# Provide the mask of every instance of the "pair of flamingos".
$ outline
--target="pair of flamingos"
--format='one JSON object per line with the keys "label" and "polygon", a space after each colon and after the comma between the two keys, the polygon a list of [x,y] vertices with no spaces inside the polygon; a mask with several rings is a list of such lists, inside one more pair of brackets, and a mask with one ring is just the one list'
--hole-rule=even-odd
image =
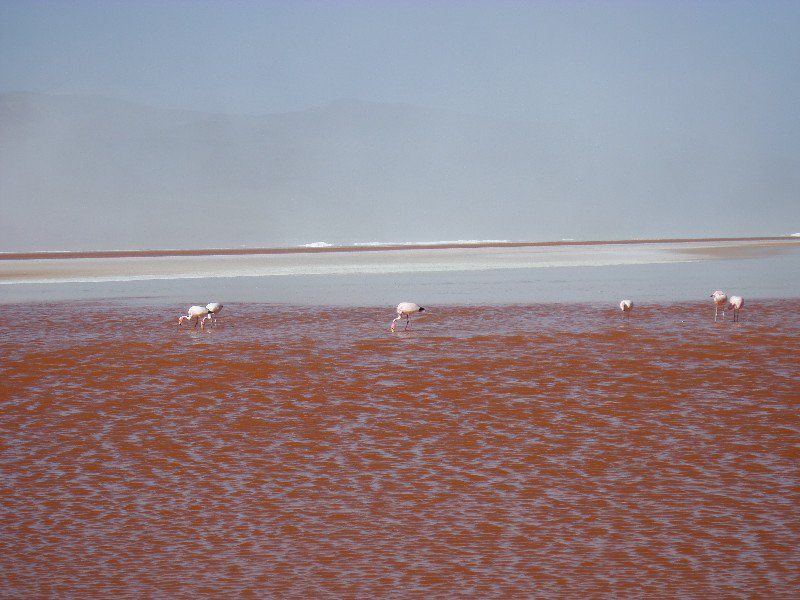
{"label": "pair of flamingos", "polygon": [[216,315],[222,310],[223,305],[219,303],[210,303],[204,307],[195,305],[189,308],[186,315],[180,317],[178,323],[180,325],[187,322],[195,321],[194,325],[196,328],[199,322],[202,330],[205,327],[206,321],[210,321],[213,326],[216,322]]}
{"label": "pair of flamingos", "polygon": [[724,320],[726,306],[734,311],[734,322],[739,321],[739,311],[744,305],[744,299],[740,296],[731,296],[729,300],[727,296],[723,291],[719,291],[712,292],[711,297],[715,305],[715,322],[717,321],[718,313],[721,308],[722,312],[722,317]]}

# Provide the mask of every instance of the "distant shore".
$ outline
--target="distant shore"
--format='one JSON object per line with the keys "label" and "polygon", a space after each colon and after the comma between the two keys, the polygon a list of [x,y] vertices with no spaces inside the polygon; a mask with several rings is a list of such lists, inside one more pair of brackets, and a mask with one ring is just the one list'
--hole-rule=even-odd
{"label": "distant shore", "polygon": [[0,284],[85,283],[136,280],[170,280],[230,278],[242,277],[376,275],[435,272],[536,269],[560,267],[603,267],[625,265],[723,261],[761,258],[780,255],[800,254],[800,237],[760,237],[756,238],[717,238],[597,241],[449,243],[371,246],[165,250],[7,253],[0,256]]}
{"label": "distant shore", "polygon": [[236,302],[269,302],[331,306],[383,306],[410,297],[433,305],[447,304],[586,301],[606,302],[620,294],[644,301],[706,298],[712,289],[734,290],[748,298],[800,298],[800,237],[787,237],[713,238],[601,241],[437,243],[433,244],[320,247],[15,253],[0,254],[0,304],[39,301],[52,302],[118,298],[146,298],[173,303],[220,301],[229,305]]}
{"label": "distant shore", "polygon": [[337,246],[308,246],[286,247],[184,249],[111,250],[65,251],[0,252],[0,260],[81,259],[181,257],[268,255],[283,254],[307,254],[357,252],[386,252],[404,250],[442,250],[488,248],[526,248],[570,246],[645,245],[660,244],[726,243],[773,242],[795,242],[800,244],[800,237],[788,236],[696,238],[664,238],[621,240],[593,240],[583,241],[571,240],[532,242],[473,242],[359,245]]}

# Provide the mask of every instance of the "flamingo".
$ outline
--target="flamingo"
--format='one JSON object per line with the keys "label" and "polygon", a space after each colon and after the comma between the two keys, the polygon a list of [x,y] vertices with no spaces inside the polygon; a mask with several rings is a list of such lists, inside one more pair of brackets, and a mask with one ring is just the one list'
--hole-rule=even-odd
{"label": "flamingo", "polygon": [[619,306],[624,315],[632,311],[633,307],[633,303],[631,300],[625,299],[620,302]]}
{"label": "flamingo", "polygon": [[744,299],[740,296],[731,296],[729,303],[729,308],[733,309],[734,317],[734,322],[739,321],[739,313],[740,309],[744,306]]}
{"label": "flamingo", "polygon": [[180,316],[178,322],[179,326],[185,322],[190,322],[195,318],[195,328],[200,323],[202,328],[204,328],[206,320],[209,319],[208,314],[209,310],[205,307],[194,305],[189,308],[186,315]]}
{"label": "flamingo", "polygon": [[723,292],[718,290],[712,293],[711,296],[715,305],[715,323],[717,320],[718,312],[721,307],[723,320],[725,317],[725,308],[727,300],[727,295]]}
{"label": "flamingo", "polygon": [[409,326],[411,313],[421,312],[425,310],[425,308],[421,307],[417,304],[409,302],[401,302],[397,307],[397,317],[391,322],[391,331],[395,332],[395,322],[403,318],[406,318],[406,330]]}
{"label": "flamingo", "polygon": [[205,306],[208,312],[208,317],[211,321],[212,325],[215,325],[217,320],[216,315],[223,309],[223,305],[219,303],[210,303]]}

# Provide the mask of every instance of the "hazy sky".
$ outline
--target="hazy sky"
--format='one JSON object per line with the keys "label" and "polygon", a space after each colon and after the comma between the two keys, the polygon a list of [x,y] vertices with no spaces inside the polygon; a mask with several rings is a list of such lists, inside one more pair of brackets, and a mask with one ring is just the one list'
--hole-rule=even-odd
{"label": "hazy sky", "polygon": [[800,2],[672,1],[593,2],[413,1],[288,1],[284,2],[72,1],[1,0],[0,5],[0,89],[64,93],[98,93],[163,107],[242,113],[261,113],[302,109],[345,97],[370,101],[395,102],[526,119],[581,119],[589,126],[614,126],[618,120],[647,119],[663,126],[693,126],[697,120],[757,119],[747,126],[782,127],[800,104]]}
{"label": "hazy sky", "polygon": [[[242,114],[259,114],[307,109],[343,98],[402,104],[510,119],[589,133],[588,137],[614,136],[622,144],[647,132],[679,132],[718,147],[743,148],[743,162],[760,153],[790,159],[788,165],[770,164],[763,186],[770,187],[775,172],[795,170],[800,147],[800,11],[799,1],[548,1],[526,2],[482,1],[332,1],[238,2],[78,0],[64,1],[0,0],[0,92],[21,90],[57,94],[99,94],[159,107]],[[795,219],[799,198],[784,193],[796,180],[778,181],[774,211]],[[800,224],[789,222],[787,232],[798,231]]]}

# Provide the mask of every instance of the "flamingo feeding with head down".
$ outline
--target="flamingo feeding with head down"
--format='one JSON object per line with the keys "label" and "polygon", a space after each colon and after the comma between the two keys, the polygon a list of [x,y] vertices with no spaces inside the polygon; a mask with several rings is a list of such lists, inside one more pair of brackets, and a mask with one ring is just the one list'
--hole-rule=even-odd
{"label": "flamingo feeding with head down", "polygon": [[727,300],[727,295],[723,292],[718,290],[712,293],[711,296],[715,305],[715,323],[717,320],[718,312],[721,307],[723,320],[725,317],[725,308]]}
{"label": "flamingo feeding with head down", "polygon": [[215,325],[217,320],[217,314],[223,309],[223,305],[219,303],[210,303],[205,306],[208,312],[208,317],[211,321],[212,325]]}
{"label": "flamingo feeding with head down", "polygon": [[633,308],[633,301],[625,299],[620,302],[619,306],[621,311],[625,315],[631,312]]}
{"label": "flamingo feeding with head down", "polygon": [[406,323],[406,330],[409,326],[410,322],[410,315],[413,313],[425,311],[425,308],[421,307],[417,304],[409,302],[403,302],[397,305],[397,317],[391,322],[391,331],[395,332],[395,322],[405,317]]}
{"label": "flamingo feeding with head down", "polygon": [[744,299],[740,296],[731,296],[728,307],[733,310],[734,318],[734,322],[739,321],[739,313],[740,309],[744,306]]}
{"label": "flamingo feeding with head down", "polygon": [[208,317],[209,310],[205,307],[195,305],[190,307],[187,312],[187,315],[180,316],[178,322],[179,326],[185,322],[190,322],[195,319],[195,328],[200,322],[201,328],[204,328],[206,320],[207,320],[211,317]]}

